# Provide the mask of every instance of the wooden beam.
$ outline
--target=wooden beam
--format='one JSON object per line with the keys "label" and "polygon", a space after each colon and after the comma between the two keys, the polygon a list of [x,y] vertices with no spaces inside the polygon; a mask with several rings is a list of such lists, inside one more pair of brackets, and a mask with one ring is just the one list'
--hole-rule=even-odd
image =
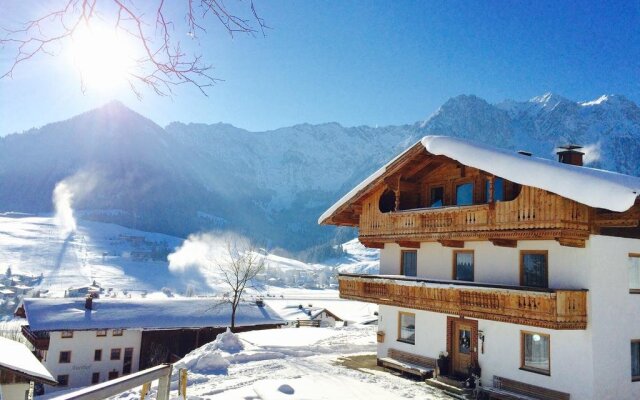
{"label": "wooden beam", "polygon": [[568,238],[564,238],[560,237],[562,238],[556,238],[556,239],[562,247],[563,246],[569,247],[584,248],[586,244],[586,243],[585,239]]}
{"label": "wooden beam", "polygon": [[462,248],[464,247],[464,241],[456,240],[454,240],[443,239],[438,241],[443,247]]}
{"label": "wooden beam", "polygon": [[386,243],[380,242],[375,242],[365,241],[361,241],[362,245],[368,248],[370,248],[383,249],[385,244]]}
{"label": "wooden beam", "polygon": [[398,241],[397,244],[402,247],[410,248],[414,248],[416,249],[420,248],[420,242],[412,241]]}
{"label": "wooden beam", "polygon": [[420,171],[434,162],[434,158],[432,157],[428,157],[423,160],[419,162],[416,162],[414,166],[404,172],[406,173],[402,174],[406,177],[411,177],[415,175],[416,173]]}
{"label": "wooden beam", "polygon": [[516,248],[517,246],[517,240],[505,239],[489,239],[490,242],[495,246],[505,247]]}

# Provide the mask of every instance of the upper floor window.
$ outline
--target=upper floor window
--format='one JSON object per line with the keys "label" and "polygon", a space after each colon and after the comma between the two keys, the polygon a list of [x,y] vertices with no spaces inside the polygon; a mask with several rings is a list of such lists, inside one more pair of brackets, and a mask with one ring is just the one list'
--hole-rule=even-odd
{"label": "upper floor window", "polygon": [[105,329],[101,329],[96,331],[96,336],[99,337],[103,337],[107,336],[107,330]]}
{"label": "upper floor window", "polygon": [[520,268],[520,285],[524,286],[544,288],[548,287],[548,251],[521,251]]}
{"label": "upper floor window", "polygon": [[398,338],[397,340],[403,342],[411,344],[415,344],[415,314],[411,313],[404,312],[400,312],[399,315]]}
{"label": "upper floor window", "polygon": [[640,340],[631,340],[631,369],[632,381],[640,381]]}
{"label": "upper floor window", "polygon": [[473,251],[467,250],[454,251],[453,279],[456,279],[454,280],[472,281],[474,280],[474,255]]}
{"label": "upper floor window", "polygon": [[59,363],[70,363],[71,361],[71,351],[60,351],[59,356]]}
{"label": "upper floor window", "polygon": [[429,206],[432,207],[440,207],[444,206],[444,187],[440,186],[438,187],[432,187],[430,190],[430,201]]}
{"label": "upper floor window", "polygon": [[463,205],[473,205],[473,183],[463,183],[465,184],[460,184],[456,186],[456,205],[462,206]]}
{"label": "upper floor window", "polygon": [[401,253],[401,275],[410,276],[417,276],[417,250],[403,250]]}
{"label": "upper floor window", "polygon": [[73,331],[62,331],[61,333],[61,337],[64,338],[73,338]]}
{"label": "upper floor window", "polygon": [[[497,177],[493,179],[493,201],[497,202],[505,200],[504,179]],[[491,186],[489,179],[486,182],[486,199],[488,203],[490,199]]]}
{"label": "upper floor window", "polygon": [[111,349],[110,361],[111,360],[120,360],[121,356],[121,349],[119,348],[115,349]]}
{"label": "upper floor window", "polygon": [[112,332],[112,336],[122,336],[123,334],[123,329],[114,329]]}
{"label": "upper floor window", "polygon": [[550,373],[550,337],[549,335],[538,333],[521,331],[521,369],[549,375]]}
{"label": "upper floor window", "polygon": [[102,350],[100,349],[96,349],[94,352],[94,361],[101,361],[102,355]]}
{"label": "upper floor window", "polygon": [[631,253],[629,256],[629,293],[640,293],[640,254]]}

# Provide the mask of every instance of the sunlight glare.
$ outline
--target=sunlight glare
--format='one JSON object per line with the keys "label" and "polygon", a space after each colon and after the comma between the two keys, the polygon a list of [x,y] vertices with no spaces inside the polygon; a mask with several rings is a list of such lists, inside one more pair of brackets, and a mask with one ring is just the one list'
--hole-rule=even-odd
{"label": "sunlight glare", "polygon": [[125,34],[120,34],[114,29],[94,24],[90,26],[83,26],[76,31],[72,38],[72,62],[80,73],[85,87],[102,90],[114,88],[125,83],[135,64],[131,50],[129,37]]}

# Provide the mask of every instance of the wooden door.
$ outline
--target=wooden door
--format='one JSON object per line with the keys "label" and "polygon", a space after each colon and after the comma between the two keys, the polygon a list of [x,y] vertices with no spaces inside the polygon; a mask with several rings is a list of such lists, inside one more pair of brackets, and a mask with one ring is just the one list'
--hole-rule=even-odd
{"label": "wooden door", "polygon": [[451,358],[453,374],[457,376],[468,376],[469,367],[472,363],[474,349],[473,344],[473,339],[472,335],[473,331],[473,321],[457,320],[453,324],[451,343]]}

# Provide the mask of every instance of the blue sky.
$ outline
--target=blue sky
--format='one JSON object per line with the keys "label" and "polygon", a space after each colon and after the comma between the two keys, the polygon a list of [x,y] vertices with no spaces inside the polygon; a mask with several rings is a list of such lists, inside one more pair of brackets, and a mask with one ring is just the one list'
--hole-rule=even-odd
{"label": "blue sky", "polygon": [[[81,93],[78,74],[64,57],[39,57],[18,68],[13,78],[0,80],[0,136],[66,118],[117,99],[163,126],[172,121],[215,123],[221,121],[252,130],[266,130],[305,122],[318,123],[335,121],[347,126],[403,124],[425,119],[449,98],[461,94],[474,94],[491,102],[507,99],[524,100],[550,91],[575,100],[590,100],[609,93],[621,94],[640,103],[640,2],[500,1],[414,1],[385,2],[379,1],[302,1],[294,2],[256,0],[257,10],[271,28],[265,37],[238,36],[231,38],[219,29],[212,30],[200,42],[202,55],[215,67],[212,75],[224,80],[208,90],[209,97],[204,97],[197,89],[188,86],[180,87],[172,98],[160,98],[147,91],[141,102],[126,88]],[[0,0],[0,25],[14,24],[35,11],[20,2]],[[6,67],[10,55],[0,48],[0,66]]]}

